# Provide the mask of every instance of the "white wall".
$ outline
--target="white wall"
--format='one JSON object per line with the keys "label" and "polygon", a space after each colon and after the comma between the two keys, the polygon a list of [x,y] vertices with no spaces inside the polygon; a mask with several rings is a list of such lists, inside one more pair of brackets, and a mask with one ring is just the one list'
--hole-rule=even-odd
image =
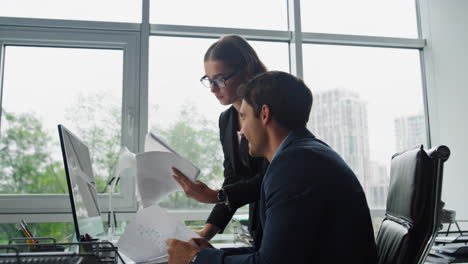
{"label": "white wall", "polygon": [[419,0],[420,9],[422,37],[427,40],[427,46],[424,50],[424,61],[427,84],[428,111],[432,146],[443,144],[448,146],[451,150],[451,157],[445,165],[442,199],[446,202],[446,208],[456,210],[458,220],[468,220],[468,85],[468,15],[468,0]]}

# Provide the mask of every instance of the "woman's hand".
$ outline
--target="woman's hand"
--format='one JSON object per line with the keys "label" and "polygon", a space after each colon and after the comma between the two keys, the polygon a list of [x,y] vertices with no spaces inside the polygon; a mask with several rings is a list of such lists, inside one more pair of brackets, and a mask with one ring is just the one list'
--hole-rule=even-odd
{"label": "woman's hand", "polygon": [[205,239],[208,241],[210,240],[219,232],[220,228],[215,225],[208,223],[206,223],[203,228],[202,230],[196,232],[200,237]]}
{"label": "woman's hand", "polygon": [[218,201],[217,197],[218,191],[212,189],[202,182],[198,180],[193,182],[188,179],[185,175],[176,168],[172,168],[174,173],[173,178],[180,184],[186,195],[188,197],[203,203],[217,203]]}

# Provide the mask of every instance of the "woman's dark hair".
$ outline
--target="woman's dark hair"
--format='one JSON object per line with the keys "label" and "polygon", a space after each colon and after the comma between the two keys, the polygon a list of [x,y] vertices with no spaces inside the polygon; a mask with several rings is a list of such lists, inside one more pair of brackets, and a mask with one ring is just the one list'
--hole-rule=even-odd
{"label": "woman's dark hair", "polygon": [[235,71],[238,71],[249,79],[260,73],[266,72],[267,70],[264,64],[260,60],[256,52],[243,37],[236,35],[228,35],[222,37],[210,46],[206,52],[204,58],[204,62],[211,60],[216,60],[221,61],[231,68]]}

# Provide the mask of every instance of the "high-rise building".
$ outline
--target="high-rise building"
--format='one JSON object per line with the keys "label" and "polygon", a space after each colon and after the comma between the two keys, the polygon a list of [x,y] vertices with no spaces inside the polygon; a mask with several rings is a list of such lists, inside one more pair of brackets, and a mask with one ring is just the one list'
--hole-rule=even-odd
{"label": "high-rise building", "polygon": [[395,127],[396,147],[396,151],[398,152],[413,148],[422,144],[427,144],[425,121],[423,114],[419,114],[415,115],[407,116],[395,119]]}
{"label": "high-rise building", "polygon": [[360,181],[364,188],[366,188],[366,178],[368,174],[369,154],[368,122],[367,117],[366,103],[362,100],[356,92],[341,88],[314,93],[314,101],[308,125],[308,127],[318,138],[323,140],[342,156],[342,157],[353,170]]}
{"label": "high-rise building", "polygon": [[366,188],[367,199],[370,207],[376,209],[382,209],[386,207],[386,200],[388,193],[389,181],[389,177],[387,173],[387,167],[374,161],[370,161],[369,166],[369,175],[367,178],[367,190]]}

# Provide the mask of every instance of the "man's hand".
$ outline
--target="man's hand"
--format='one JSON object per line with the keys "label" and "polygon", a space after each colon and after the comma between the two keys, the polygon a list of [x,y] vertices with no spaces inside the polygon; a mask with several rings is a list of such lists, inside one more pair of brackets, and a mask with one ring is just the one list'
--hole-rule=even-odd
{"label": "man's hand", "polygon": [[210,189],[207,185],[202,182],[197,180],[192,182],[181,172],[177,168],[172,168],[175,175],[173,175],[174,179],[180,184],[184,191],[187,197],[188,197],[203,203],[218,203],[217,195],[218,191]]}
{"label": "man's hand", "polygon": [[167,251],[169,256],[168,261],[169,264],[185,264],[189,263],[192,259],[200,250],[200,248],[193,241],[187,242],[182,241],[177,239],[169,239],[165,241],[169,247]]}
{"label": "man's hand", "polygon": [[206,239],[202,238],[193,238],[189,241],[192,243],[196,244],[201,251],[201,249],[210,248],[214,248]]}

